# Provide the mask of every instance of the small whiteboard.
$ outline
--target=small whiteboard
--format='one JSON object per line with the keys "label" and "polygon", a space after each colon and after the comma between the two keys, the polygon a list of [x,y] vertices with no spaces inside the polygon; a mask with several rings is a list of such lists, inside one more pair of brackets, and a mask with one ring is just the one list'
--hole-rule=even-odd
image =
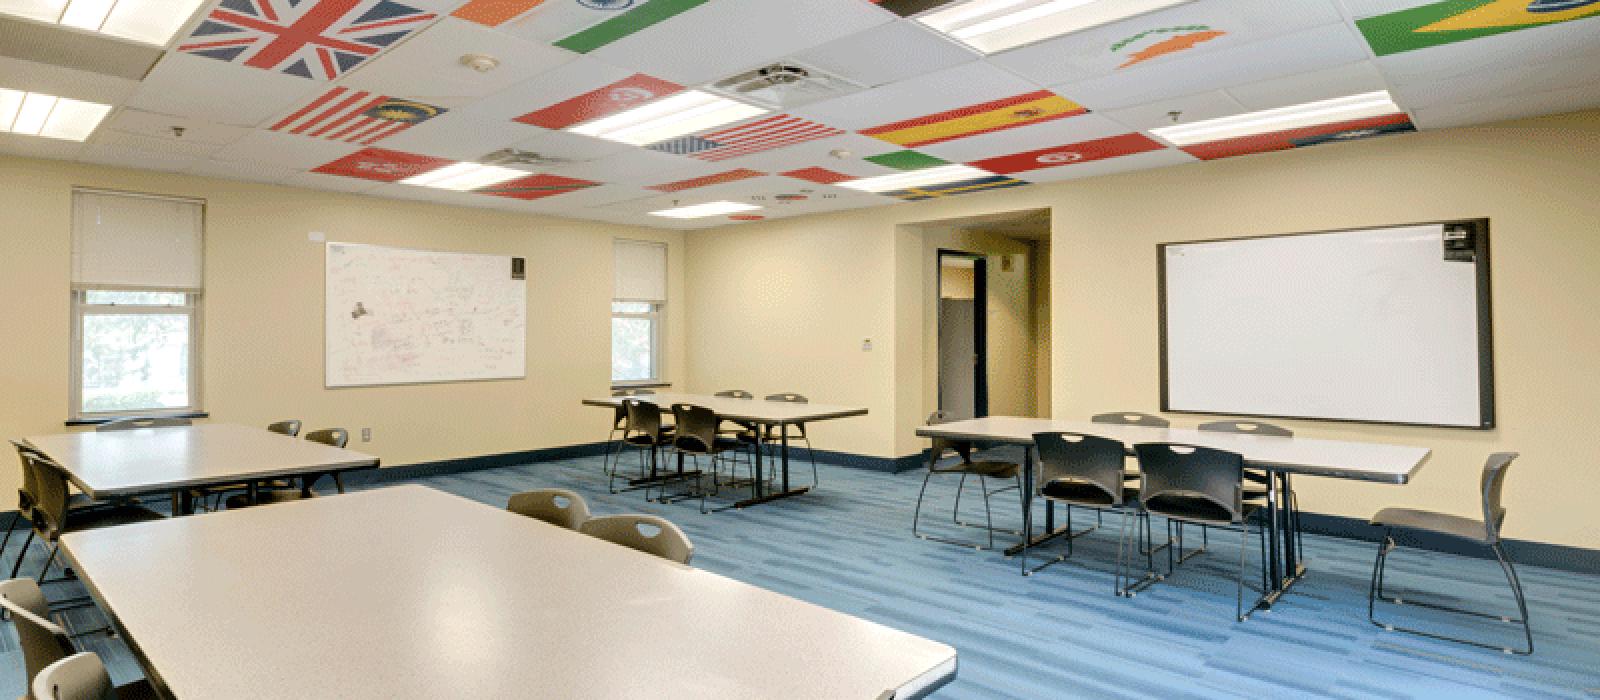
{"label": "small whiteboard", "polygon": [[1320,419],[1486,429],[1494,426],[1487,219],[1160,245],[1162,410],[1211,414]]}
{"label": "small whiteboard", "polygon": [[326,245],[325,312],[325,386],[340,387],[519,378],[525,377],[526,286],[523,259],[506,256],[441,252],[331,242]]}

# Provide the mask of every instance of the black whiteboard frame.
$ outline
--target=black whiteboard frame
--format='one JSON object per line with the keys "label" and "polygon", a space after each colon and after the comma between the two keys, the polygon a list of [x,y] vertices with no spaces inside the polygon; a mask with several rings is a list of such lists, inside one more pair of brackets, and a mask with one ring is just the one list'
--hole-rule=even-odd
{"label": "black whiteboard frame", "polygon": [[[1168,242],[1157,244],[1158,298],[1158,330],[1160,341],[1160,406],[1162,412],[1197,415],[1273,418],[1327,422],[1367,424],[1470,430],[1492,430],[1496,428],[1492,319],[1490,249],[1490,218],[1478,218],[1445,220],[1291,233]],[[1472,426],[1359,419],[1172,409],[1169,400],[1169,373],[1168,362],[1166,250],[1169,246],[1216,243],[1288,237],[1348,233],[1424,225],[1465,228],[1474,234],[1478,339],[1479,401],[1480,414],[1479,425]]]}

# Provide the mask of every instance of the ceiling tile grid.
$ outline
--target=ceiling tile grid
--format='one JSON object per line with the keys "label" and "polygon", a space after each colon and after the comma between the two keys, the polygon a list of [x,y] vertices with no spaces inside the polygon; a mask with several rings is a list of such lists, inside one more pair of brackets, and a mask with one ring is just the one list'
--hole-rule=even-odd
{"label": "ceiling tile grid", "polygon": [[[0,152],[649,226],[695,228],[953,196],[1271,151],[1600,106],[1600,0],[1194,0],[986,55],[922,21],[962,0],[210,0],[164,45],[165,54],[141,81],[102,75],[0,47],[0,88],[39,91],[113,107],[85,144],[0,132]],[[1151,130],[1387,90],[1401,112],[1176,147]],[[573,133],[572,128],[623,115],[690,90],[706,91],[765,109],[728,123],[702,123],[640,145]],[[486,160],[512,168],[500,181],[464,192],[399,183],[409,176]],[[957,165],[976,167],[953,182],[919,182],[875,194],[841,186],[855,180]],[[685,221],[652,216],[654,210],[721,200],[760,206],[754,211]]]}

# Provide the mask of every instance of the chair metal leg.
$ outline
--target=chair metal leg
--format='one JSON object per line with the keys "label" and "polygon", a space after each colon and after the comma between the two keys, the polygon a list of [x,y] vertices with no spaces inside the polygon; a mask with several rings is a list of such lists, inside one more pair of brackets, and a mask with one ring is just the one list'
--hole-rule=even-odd
{"label": "chair metal leg", "polygon": [[[1506,654],[1529,655],[1533,652],[1533,640],[1524,593],[1513,566],[1498,543],[1488,545],[1496,556],[1516,600],[1520,617],[1512,617],[1415,600],[1407,600],[1397,596],[1386,596],[1383,591],[1387,557],[1398,546],[1392,536],[1392,530],[1386,530],[1375,564],[1369,595],[1369,622],[1387,631],[1396,631],[1423,637],[1501,651]],[[1374,613],[1378,600],[1395,605],[1412,605],[1462,615],[1519,624],[1523,627],[1526,646],[1521,648],[1493,644],[1380,622]]]}
{"label": "chair metal leg", "polygon": [[30,527],[29,531],[18,554],[9,578],[17,578],[25,556],[35,536],[35,531]]}
{"label": "chair metal leg", "polygon": [[[913,518],[913,534],[920,539],[944,543],[969,548],[980,551],[993,548],[993,528],[989,528],[988,544],[957,540],[921,533],[919,529],[920,521],[920,512],[925,496],[928,484],[935,472],[930,470],[925,476],[923,484],[920,490]],[[988,491],[982,484],[980,475],[980,489],[985,491],[984,497],[986,514],[989,514]],[[972,527],[979,529],[987,529],[982,526],[972,525]]]}

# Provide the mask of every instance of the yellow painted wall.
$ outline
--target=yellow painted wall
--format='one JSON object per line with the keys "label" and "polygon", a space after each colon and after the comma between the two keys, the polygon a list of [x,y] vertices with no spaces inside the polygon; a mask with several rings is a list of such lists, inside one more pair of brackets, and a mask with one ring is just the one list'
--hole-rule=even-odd
{"label": "yellow painted wall", "polygon": [[[1514,122],[1397,136],[956,198],[719,229],[688,235],[689,380],[697,389],[719,380],[796,386],[826,400],[868,404],[872,416],[815,428],[819,447],[886,456],[911,454],[923,446],[912,431],[922,421],[925,387],[918,381],[923,335],[922,254],[912,223],[1050,206],[1054,230],[1051,243],[1052,413],[1060,419],[1108,410],[1156,410],[1159,404],[1155,245],[1164,242],[1486,216],[1492,219],[1494,312],[1499,427],[1490,432],[1282,420],[1304,436],[1427,445],[1435,455],[1410,487],[1309,479],[1296,481],[1306,510],[1360,517],[1397,502],[1472,516],[1477,511],[1477,474],[1490,451],[1522,451],[1507,486],[1507,536],[1600,548],[1600,524],[1587,514],[1600,490],[1594,477],[1600,443],[1587,438],[1600,418],[1600,315],[1594,311],[1600,288],[1600,113],[1592,111]],[[780,265],[786,304],[769,308],[769,294],[751,294]],[[864,336],[879,344],[871,354],[858,348]],[[1174,414],[1176,424],[1196,424],[1200,417]]]}
{"label": "yellow painted wall", "polygon": [[[214,421],[261,425],[277,419],[300,418],[309,429],[334,426],[373,428],[373,442],[351,444],[394,465],[599,441],[609,420],[601,409],[579,407],[579,400],[609,391],[612,237],[665,241],[669,246],[669,293],[664,373],[669,381],[684,376],[683,235],[676,232],[555,219],[503,212],[39,160],[0,158],[0,322],[5,338],[0,356],[0,435],[11,437],[62,431],[68,412],[70,325],[70,191],[74,185],[203,198],[207,201],[205,251],[203,405]],[[517,380],[324,390],[323,385],[323,246],[307,239],[310,231],[324,232],[328,240],[527,257],[528,290],[527,378]],[[18,469],[0,468],[0,493],[14,493]]]}

